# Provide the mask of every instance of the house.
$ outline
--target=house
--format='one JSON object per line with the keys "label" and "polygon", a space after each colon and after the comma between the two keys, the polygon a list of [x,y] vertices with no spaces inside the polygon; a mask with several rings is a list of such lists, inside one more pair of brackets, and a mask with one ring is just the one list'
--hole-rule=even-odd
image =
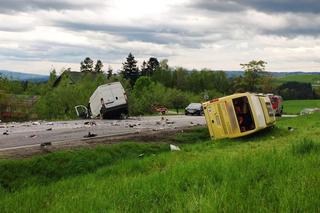
{"label": "house", "polygon": [[69,84],[75,84],[80,81],[83,77],[88,76],[94,80],[97,78],[98,74],[99,73],[93,72],[88,72],[70,71],[64,71],[55,81],[53,85],[53,87],[57,87],[62,81],[62,79],[66,79],[67,80]]}

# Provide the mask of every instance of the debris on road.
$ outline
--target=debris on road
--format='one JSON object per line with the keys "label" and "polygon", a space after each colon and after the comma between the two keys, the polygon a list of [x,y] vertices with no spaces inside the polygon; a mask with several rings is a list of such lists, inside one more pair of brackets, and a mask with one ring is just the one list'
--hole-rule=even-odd
{"label": "debris on road", "polygon": [[53,144],[50,142],[43,142],[45,143],[41,143],[40,146],[41,147],[51,146]]}
{"label": "debris on road", "polygon": [[36,121],[37,122],[32,122],[32,125],[40,125],[40,122]]}
{"label": "debris on road", "polygon": [[166,123],[167,124],[174,124],[176,122],[167,120]]}
{"label": "debris on road", "polygon": [[90,132],[88,132],[88,134],[84,136],[84,138],[88,138],[95,137],[98,135]]}
{"label": "debris on road", "polygon": [[90,126],[96,126],[97,125],[95,121],[87,121],[83,123],[85,124],[83,125]]}
{"label": "debris on road", "polygon": [[320,112],[320,108],[306,108],[302,110],[301,109],[300,115],[304,115],[313,114],[315,112]]}
{"label": "debris on road", "polygon": [[179,147],[172,144],[170,144],[170,150],[173,151],[180,151],[181,149]]}
{"label": "debris on road", "polygon": [[[95,139],[102,137],[116,136],[121,135],[132,135],[132,137],[143,137],[144,133],[162,135],[161,132],[166,130],[180,132],[182,128],[187,128],[191,126],[189,122],[204,124],[205,122],[204,118],[198,117],[189,118],[181,115],[175,116],[157,116],[135,117],[125,120],[84,120],[62,121],[51,121],[39,120],[23,122],[0,123],[0,130],[0,148],[5,148],[37,144],[38,150],[41,143],[51,141],[67,141]],[[156,125],[156,121],[160,123],[160,125]],[[163,137],[167,136],[164,133]],[[10,126],[16,126],[13,128]],[[136,156],[140,154],[138,152]]]}

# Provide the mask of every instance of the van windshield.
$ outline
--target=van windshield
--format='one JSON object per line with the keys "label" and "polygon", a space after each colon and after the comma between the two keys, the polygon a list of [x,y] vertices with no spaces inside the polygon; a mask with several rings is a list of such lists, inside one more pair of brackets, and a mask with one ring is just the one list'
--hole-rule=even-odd
{"label": "van windshield", "polygon": [[241,97],[233,99],[233,103],[237,119],[240,129],[241,132],[243,132],[255,129],[255,125],[251,109],[248,99],[246,96],[242,96],[244,97]]}

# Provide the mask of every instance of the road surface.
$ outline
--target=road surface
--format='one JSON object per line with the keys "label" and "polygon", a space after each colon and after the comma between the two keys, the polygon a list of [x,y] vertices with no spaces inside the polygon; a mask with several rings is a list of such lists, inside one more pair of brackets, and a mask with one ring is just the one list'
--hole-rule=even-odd
{"label": "road surface", "polygon": [[0,151],[10,150],[23,147],[27,147],[38,146],[42,143],[51,142],[69,142],[75,140],[83,140],[87,136],[89,132],[96,135],[96,137],[104,137],[128,134],[140,132],[140,133],[154,131],[159,131],[167,129],[171,129],[205,124],[205,120],[204,116],[190,116],[178,115],[176,116],[158,116],[134,117],[124,120],[82,120],[66,121],[50,122],[44,121],[16,123],[4,123],[0,124]]}

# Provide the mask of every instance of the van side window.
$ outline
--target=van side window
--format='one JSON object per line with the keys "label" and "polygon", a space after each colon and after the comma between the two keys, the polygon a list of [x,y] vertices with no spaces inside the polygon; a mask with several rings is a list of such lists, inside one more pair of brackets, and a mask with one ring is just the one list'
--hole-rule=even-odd
{"label": "van side window", "polygon": [[239,126],[240,127],[240,131],[243,132],[255,129],[255,125],[251,109],[248,99],[246,96],[241,97],[231,100],[233,101],[234,108]]}

